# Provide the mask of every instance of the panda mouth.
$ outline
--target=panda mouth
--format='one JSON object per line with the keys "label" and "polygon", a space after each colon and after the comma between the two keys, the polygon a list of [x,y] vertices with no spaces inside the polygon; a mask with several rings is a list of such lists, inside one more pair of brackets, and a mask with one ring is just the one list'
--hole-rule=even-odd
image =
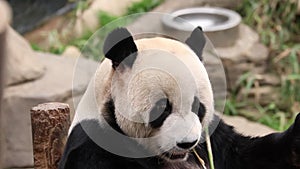
{"label": "panda mouth", "polygon": [[171,152],[173,153],[169,152],[164,152],[166,153],[163,153],[162,157],[168,161],[183,161],[187,159],[188,153],[189,152]]}

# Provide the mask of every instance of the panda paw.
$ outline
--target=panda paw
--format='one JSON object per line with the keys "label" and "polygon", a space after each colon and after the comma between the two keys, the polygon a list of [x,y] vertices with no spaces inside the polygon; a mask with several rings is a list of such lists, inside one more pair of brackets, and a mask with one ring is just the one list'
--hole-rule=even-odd
{"label": "panda paw", "polygon": [[295,166],[300,167],[300,113],[299,113],[296,118],[294,124],[291,126],[289,130],[292,131],[289,134],[291,143],[290,146],[291,146],[290,161],[294,167]]}

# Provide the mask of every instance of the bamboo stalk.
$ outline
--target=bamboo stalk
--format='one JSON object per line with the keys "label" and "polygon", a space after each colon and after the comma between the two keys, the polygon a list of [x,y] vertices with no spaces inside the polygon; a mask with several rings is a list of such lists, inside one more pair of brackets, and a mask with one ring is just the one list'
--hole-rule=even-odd
{"label": "bamboo stalk", "polygon": [[209,130],[207,126],[205,129],[206,136],[206,140],[208,152],[208,154],[210,166],[211,169],[215,169],[214,164],[212,149],[211,144],[209,132]]}

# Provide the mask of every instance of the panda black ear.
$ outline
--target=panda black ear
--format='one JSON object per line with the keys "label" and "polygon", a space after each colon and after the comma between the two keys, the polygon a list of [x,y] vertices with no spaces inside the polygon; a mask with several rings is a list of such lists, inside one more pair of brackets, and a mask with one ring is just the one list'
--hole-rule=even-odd
{"label": "panda black ear", "polygon": [[203,60],[202,54],[204,46],[205,46],[206,40],[201,27],[199,26],[195,28],[188,39],[185,41],[188,46],[195,52],[201,61]]}
{"label": "panda black ear", "polygon": [[[118,28],[114,30],[107,36],[105,42],[104,40],[103,50],[105,57],[111,60],[113,65],[113,68],[116,69],[121,63],[127,65],[125,66],[131,67],[136,58],[137,48],[133,38],[129,31],[125,28]],[[128,58],[125,60],[123,59]]]}

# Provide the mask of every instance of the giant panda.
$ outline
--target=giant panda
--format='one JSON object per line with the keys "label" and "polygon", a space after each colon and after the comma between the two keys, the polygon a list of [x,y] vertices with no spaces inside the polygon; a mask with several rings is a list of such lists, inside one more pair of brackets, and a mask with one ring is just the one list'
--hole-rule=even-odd
{"label": "giant panda", "polygon": [[[215,112],[213,93],[210,81],[203,63],[202,53],[205,43],[205,39],[201,27],[196,27],[184,43],[169,38],[161,37],[144,38],[135,40],[126,28],[117,28],[108,35],[104,43],[103,50],[105,58],[98,68],[78,106],[74,119],[70,128],[64,152],[59,164],[59,169],[199,169],[210,168],[207,145],[203,136],[205,126],[209,129],[213,124],[217,124],[210,136],[212,150],[214,158],[214,165],[216,169],[293,169],[300,168],[300,114],[296,119],[294,124],[287,130],[281,133],[275,133],[261,137],[247,137],[236,132],[233,127],[225,124]],[[159,69],[165,67],[175,74],[171,75]],[[153,65],[160,67],[152,69]]]}

